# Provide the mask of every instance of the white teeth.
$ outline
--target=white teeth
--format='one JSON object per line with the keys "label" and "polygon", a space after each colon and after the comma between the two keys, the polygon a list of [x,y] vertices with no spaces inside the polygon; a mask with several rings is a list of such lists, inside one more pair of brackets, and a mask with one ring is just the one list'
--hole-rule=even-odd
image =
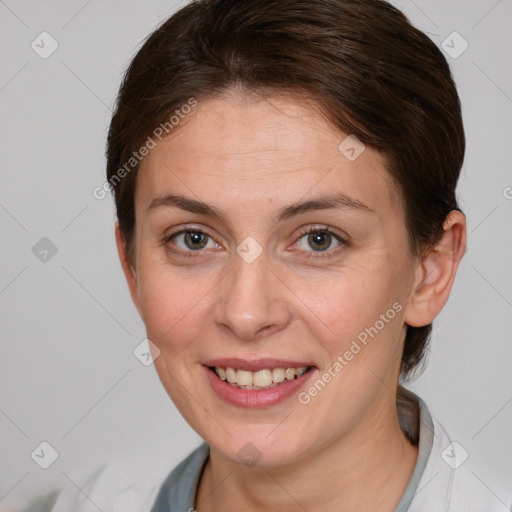
{"label": "white teeth", "polygon": [[273,382],[272,376],[272,372],[268,369],[264,369],[256,372],[253,375],[253,385],[259,387],[265,387],[271,385]]}
{"label": "white teeth", "polygon": [[215,371],[218,376],[232,385],[244,389],[267,389],[287,380],[292,380],[299,377],[307,371],[308,367],[305,366],[296,368],[284,368],[264,369],[254,372],[231,368],[215,367]]}
{"label": "white teeth", "polygon": [[249,371],[240,370],[236,370],[236,383],[240,386],[252,386],[253,384],[253,373]]}
{"label": "white teeth", "polygon": [[304,366],[305,367],[298,367],[296,371],[297,377],[303,374],[307,371],[308,367]]}
{"label": "white teeth", "polygon": [[294,368],[287,368],[285,372],[285,376],[287,380],[293,380],[295,377],[296,373]]}
{"label": "white teeth", "polygon": [[285,370],[282,368],[276,368],[272,370],[272,379],[274,383],[279,383],[284,381],[285,379]]}
{"label": "white teeth", "polygon": [[226,378],[229,383],[236,383],[237,379],[237,377],[236,370],[235,370],[231,368],[226,368],[225,375],[226,373]]}

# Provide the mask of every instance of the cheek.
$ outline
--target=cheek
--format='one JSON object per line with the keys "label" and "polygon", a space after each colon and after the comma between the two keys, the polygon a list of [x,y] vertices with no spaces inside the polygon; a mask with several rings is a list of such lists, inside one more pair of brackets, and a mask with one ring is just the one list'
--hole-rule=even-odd
{"label": "cheek", "polygon": [[362,353],[355,358],[361,363],[382,358],[388,359],[393,357],[400,331],[403,306],[403,295],[399,281],[399,262],[391,265],[387,259],[379,256],[362,260],[355,264],[334,270],[328,273],[315,274],[311,279],[304,275],[296,275],[290,282],[290,290],[297,290],[304,316],[304,323],[309,326],[310,334],[328,352],[329,364],[348,351]]}
{"label": "cheek", "polygon": [[169,266],[148,265],[144,265],[139,277],[139,294],[143,318],[149,338],[156,343],[163,352],[180,352],[195,339],[209,315],[207,293],[215,283],[210,276],[192,275],[187,277],[181,276]]}
{"label": "cheek", "polygon": [[386,266],[370,260],[366,262],[361,261],[354,265],[349,265],[327,271],[317,272],[308,277],[303,275],[295,276],[290,282],[290,288],[298,291],[297,295],[308,309],[314,314],[318,323],[323,324],[331,335],[344,337],[353,334],[358,328],[363,327],[377,315],[384,306],[390,307],[393,302],[392,297],[394,293],[393,285],[390,281],[390,274],[386,271]]}

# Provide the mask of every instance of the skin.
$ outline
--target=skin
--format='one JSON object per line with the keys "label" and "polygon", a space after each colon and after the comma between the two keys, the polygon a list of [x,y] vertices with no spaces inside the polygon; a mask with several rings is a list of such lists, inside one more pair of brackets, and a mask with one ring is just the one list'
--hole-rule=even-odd
{"label": "skin", "polygon": [[[383,155],[369,147],[352,163],[337,148],[346,135],[329,124],[312,103],[290,97],[255,98],[237,89],[200,103],[174,133],[156,145],[140,166],[135,197],[136,223],[133,266],[128,260],[122,235],[116,227],[117,247],[133,300],[146,326],[148,336],[161,352],[154,364],[164,387],[188,423],[208,442],[212,450],[196,494],[196,509],[202,512],[226,510],[393,511],[407,485],[417,460],[417,448],[407,441],[398,424],[395,398],[406,325],[421,326],[432,322],[447,301],[466,242],[465,217],[455,210],[446,218],[444,235],[438,245],[421,258],[411,254],[400,192],[389,176]],[[307,390],[344,353],[363,330],[373,325],[396,302],[403,308],[306,406],[298,401],[297,394],[267,409],[247,409],[228,404],[214,394],[201,364],[211,358],[234,357],[251,360],[266,357],[311,362],[318,370],[301,391]],[[334,193],[339,191],[367,205],[371,211],[347,208],[313,210],[276,222],[277,213],[289,205]],[[226,212],[224,220],[167,206],[147,208],[157,196],[169,193],[203,201]],[[327,228],[346,240],[345,244],[327,236],[327,251],[319,251],[299,229],[309,227]],[[203,230],[209,236],[206,248],[192,250],[182,235],[165,242],[165,238],[193,224],[189,231]],[[236,253],[237,246],[250,235],[264,248],[262,254],[249,264]],[[241,464],[237,452],[250,441],[262,457],[252,468]]]}

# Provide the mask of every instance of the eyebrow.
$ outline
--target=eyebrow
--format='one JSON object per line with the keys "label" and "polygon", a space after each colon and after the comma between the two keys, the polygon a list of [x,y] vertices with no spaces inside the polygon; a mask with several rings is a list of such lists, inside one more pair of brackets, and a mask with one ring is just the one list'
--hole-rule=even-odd
{"label": "eyebrow", "polygon": [[[364,212],[375,212],[372,209],[358,200],[342,193],[338,193],[290,205],[281,210],[278,215],[273,220],[279,222],[300,214],[310,211],[326,209],[353,210]],[[155,197],[146,209],[147,212],[162,207],[175,207],[185,211],[215,217],[227,225],[227,214],[222,210],[199,200],[193,199],[178,195],[167,194]]]}

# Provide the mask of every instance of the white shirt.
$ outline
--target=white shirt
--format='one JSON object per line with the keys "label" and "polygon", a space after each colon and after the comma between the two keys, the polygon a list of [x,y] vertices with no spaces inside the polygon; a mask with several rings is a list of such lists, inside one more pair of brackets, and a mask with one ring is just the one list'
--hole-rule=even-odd
{"label": "white shirt", "polygon": [[[397,409],[402,429],[412,442],[418,445],[418,458],[412,476],[395,512],[512,512],[512,485],[507,489],[498,489],[494,482],[486,482],[485,476],[472,467],[462,446],[453,442],[440,424],[432,418],[425,403],[413,393],[400,387]],[[97,512],[99,508],[103,512],[189,512],[194,509],[194,500],[201,472],[209,457],[209,446],[205,442],[169,473],[169,467],[143,467],[134,460],[132,465],[121,464],[117,461],[113,461],[95,472],[77,488],[64,489],[59,495],[55,504],[44,511],[38,506],[37,512]],[[34,508],[25,512],[36,512]]]}

